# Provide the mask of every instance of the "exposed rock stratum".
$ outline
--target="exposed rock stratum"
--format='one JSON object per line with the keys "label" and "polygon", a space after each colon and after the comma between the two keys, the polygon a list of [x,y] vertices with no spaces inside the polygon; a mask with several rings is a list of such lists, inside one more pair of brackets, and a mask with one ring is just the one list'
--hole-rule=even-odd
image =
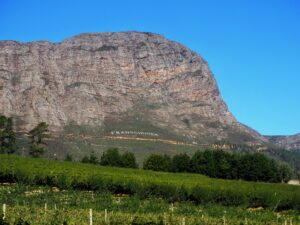
{"label": "exposed rock stratum", "polygon": [[70,123],[101,128],[104,133],[111,133],[118,130],[124,130],[132,132],[152,132],[160,136],[167,134],[195,142],[200,141],[210,143],[222,141],[253,144],[264,143],[266,139],[253,130],[239,123],[229,111],[220,94],[214,77],[206,61],[196,53],[180,44],[153,33],[129,32],[117,33],[85,33],[66,39],[60,43],[54,43],[43,41],[24,43],[13,41],[0,41],[0,113],[17,118],[18,128],[27,131],[34,127],[38,122],[44,121],[48,123],[53,131],[59,132]]}
{"label": "exposed rock stratum", "polygon": [[287,136],[266,136],[266,138],[268,138],[270,142],[285,149],[290,150],[300,150],[300,133],[298,134]]}

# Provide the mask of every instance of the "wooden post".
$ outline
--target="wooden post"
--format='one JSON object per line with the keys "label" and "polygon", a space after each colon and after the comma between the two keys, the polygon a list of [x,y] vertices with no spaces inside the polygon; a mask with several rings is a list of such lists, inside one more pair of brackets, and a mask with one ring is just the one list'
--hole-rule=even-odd
{"label": "wooden post", "polygon": [[174,211],[174,207],[173,203],[171,203],[171,207],[170,207],[172,214]]}
{"label": "wooden post", "polygon": [[57,207],[55,203],[54,207],[56,211],[57,209]]}
{"label": "wooden post", "polygon": [[107,209],[105,209],[105,225],[107,222]]}
{"label": "wooden post", "polygon": [[185,217],[183,217],[182,220],[182,225],[185,225]]}
{"label": "wooden post", "polygon": [[93,223],[92,214],[92,209],[90,209],[89,212],[90,221],[90,225],[94,224]]}
{"label": "wooden post", "polygon": [[165,212],[163,215],[163,224],[166,225],[167,223],[167,217]]}
{"label": "wooden post", "polygon": [[6,204],[3,204],[3,221],[6,217]]}
{"label": "wooden post", "polygon": [[226,219],[224,214],[223,219],[223,225],[226,225]]}
{"label": "wooden post", "polygon": [[47,203],[46,202],[44,207],[46,212],[47,210]]}
{"label": "wooden post", "polygon": [[245,225],[248,225],[248,222],[246,217],[245,220]]}

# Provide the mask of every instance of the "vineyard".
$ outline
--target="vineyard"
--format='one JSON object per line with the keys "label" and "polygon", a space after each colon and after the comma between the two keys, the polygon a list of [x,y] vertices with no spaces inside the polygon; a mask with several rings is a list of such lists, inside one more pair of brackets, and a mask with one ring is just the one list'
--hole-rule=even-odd
{"label": "vineyard", "polygon": [[19,219],[22,225],[21,219],[31,224],[79,224],[90,224],[90,210],[92,210],[92,219],[95,224],[220,224],[272,224],[299,224],[300,196],[300,187],[283,184],[278,184],[251,182],[216,179],[209,178],[198,174],[169,173],[130,169],[109,167],[71,162],[66,162],[27,158],[14,155],[0,155],[0,180],[8,184],[1,185],[0,198],[0,204],[6,204],[6,218],[9,223],[16,224]]}
{"label": "vineyard", "polygon": [[38,225],[49,224],[53,225],[58,224],[99,224],[116,224],[155,225],[172,224],[185,225],[204,224],[208,225],[217,224],[228,224],[232,225],[249,224],[300,224],[300,218],[296,211],[290,211],[274,212],[268,209],[254,208],[247,209],[243,207],[227,207],[214,204],[206,204],[196,205],[189,202],[177,202],[171,203],[165,200],[156,198],[142,199],[136,196],[120,195],[114,195],[107,193],[90,191],[60,190],[56,188],[35,186],[35,187],[16,184],[5,184],[0,186],[0,203],[6,202],[6,221],[12,224],[34,224]]}

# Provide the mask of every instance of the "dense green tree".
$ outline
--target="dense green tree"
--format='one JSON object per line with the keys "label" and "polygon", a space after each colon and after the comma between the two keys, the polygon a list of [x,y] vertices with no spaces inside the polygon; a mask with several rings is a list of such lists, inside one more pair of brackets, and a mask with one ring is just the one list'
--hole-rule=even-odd
{"label": "dense green tree", "polygon": [[29,135],[30,141],[29,154],[34,157],[41,157],[44,153],[45,151],[44,146],[46,145],[45,140],[45,139],[49,137],[49,131],[48,126],[45,122],[41,122],[28,133]]}
{"label": "dense green tree", "polygon": [[229,177],[228,175],[227,178],[232,179],[239,179],[240,177],[239,173],[240,163],[240,154],[229,154],[229,159],[228,159],[230,164],[230,168],[231,168],[229,173]]}
{"label": "dense green tree", "polygon": [[231,169],[230,159],[231,155],[221,150],[215,150],[217,151],[212,151],[213,156],[214,168],[214,172],[215,170],[214,176],[220,178],[230,178],[231,174]]}
{"label": "dense green tree", "polygon": [[240,170],[240,178],[243,179],[251,181],[260,181],[277,182],[277,166],[274,160],[269,159],[264,155],[260,153],[255,153],[253,154],[246,154],[242,156],[241,155]]}
{"label": "dense green tree", "polygon": [[72,154],[71,156],[68,152],[67,155],[65,157],[64,161],[73,161],[73,159]]}
{"label": "dense green tree", "polygon": [[4,153],[11,154],[16,152],[17,151],[16,136],[14,131],[13,130],[13,123],[12,119],[2,115],[0,115],[0,153]]}
{"label": "dense green tree", "polygon": [[138,166],[136,162],[136,159],[134,154],[130,152],[126,152],[121,156],[122,166],[122,167],[131,168],[138,168]]}
{"label": "dense green tree", "polygon": [[152,154],[144,161],[143,165],[143,169],[149,170],[160,171],[171,171],[172,167],[172,161],[170,157],[166,155],[160,155]]}
{"label": "dense green tree", "polygon": [[204,162],[203,174],[205,174],[211,177],[216,177],[216,175],[217,171],[216,171],[214,151],[206,149],[203,153]]}
{"label": "dense green tree", "polygon": [[[248,154],[241,155],[229,153],[222,150],[206,150],[203,152],[198,151],[191,157],[191,163],[192,171],[198,173],[204,174],[212,177],[228,179],[241,179],[253,181],[280,182],[278,171],[280,169],[275,161],[260,153]],[[285,167],[281,169],[281,177],[285,177],[285,181],[289,176],[289,170]]]}
{"label": "dense green tree", "polygon": [[89,163],[90,161],[89,157],[88,156],[84,156],[81,160],[82,163]]}
{"label": "dense green tree", "polygon": [[205,160],[203,152],[199,151],[198,151],[196,152],[195,152],[191,159],[191,164],[192,172],[203,174],[207,174],[205,172],[206,168],[205,163],[206,165],[206,160]]}
{"label": "dense green tree", "polygon": [[191,171],[191,162],[190,158],[185,152],[184,154],[180,154],[176,155],[172,158],[172,171],[175,172],[187,172]]}
{"label": "dense green tree", "polygon": [[37,126],[32,129],[28,134],[31,141],[31,143],[40,144],[45,144],[44,142],[45,138],[47,138],[49,137],[49,133],[48,124],[47,124],[44,122],[40,122]]}
{"label": "dense green tree", "polygon": [[105,166],[109,166],[122,167],[122,159],[120,154],[118,150],[118,148],[111,148],[102,154],[100,161],[100,164]]}
{"label": "dense green tree", "polygon": [[38,145],[34,143],[30,145],[29,151],[29,155],[30,155],[35,158],[39,158],[40,157],[44,154],[45,151],[43,147],[41,147]]}
{"label": "dense green tree", "polygon": [[287,164],[283,163],[278,166],[278,180],[282,182],[282,183],[286,183],[291,179],[292,175],[292,170],[290,166]]}
{"label": "dense green tree", "polygon": [[96,153],[92,152],[89,158],[89,163],[94,164],[98,164],[99,163],[98,159],[95,154]]}

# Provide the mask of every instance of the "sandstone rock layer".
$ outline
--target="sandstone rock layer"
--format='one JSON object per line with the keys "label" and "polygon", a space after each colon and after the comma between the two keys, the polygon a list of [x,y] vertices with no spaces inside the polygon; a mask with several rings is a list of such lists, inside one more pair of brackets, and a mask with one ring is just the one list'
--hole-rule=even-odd
{"label": "sandstone rock layer", "polygon": [[[165,130],[177,136],[184,137],[189,140],[209,142],[224,141],[255,144],[264,142],[266,140],[255,131],[237,122],[234,116],[230,113],[221,97],[215,80],[206,61],[197,54],[179,43],[167,39],[157,34],[136,32],[122,32],[118,33],[89,33],[81,34],[65,40],[60,43],[52,43],[45,41],[22,43],[14,41],[0,41],[0,113],[18,118],[18,125],[20,129],[29,130],[41,121],[47,122],[54,131],[60,131],[69,123],[101,127],[105,133],[110,130],[110,123],[120,124],[124,121],[132,121],[126,124],[137,124],[140,120],[150,125],[153,133],[153,127],[157,127],[158,131]],[[140,130],[147,132],[146,127]],[[128,126],[126,130],[135,128]]]}

